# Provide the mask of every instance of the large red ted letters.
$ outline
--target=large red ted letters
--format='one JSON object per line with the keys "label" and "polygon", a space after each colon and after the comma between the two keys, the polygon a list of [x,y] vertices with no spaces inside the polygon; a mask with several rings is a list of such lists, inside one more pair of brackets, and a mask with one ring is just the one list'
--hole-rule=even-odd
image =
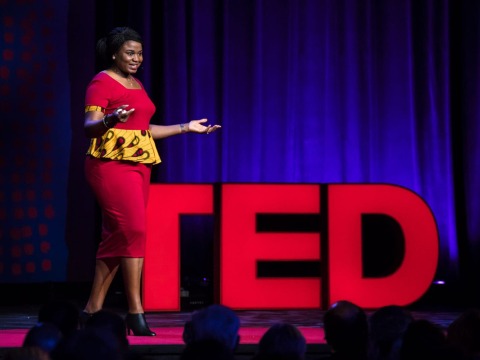
{"label": "large red ted letters", "polygon": [[[156,184],[151,186],[147,216],[148,226],[147,250],[145,259],[143,295],[145,309],[149,311],[180,311],[180,214],[213,214],[219,223],[218,240],[219,302],[234,309],[267,309],[324,308],[335,301],[347,299],[365,308],[377,308],[388,304],[406,305],[412,303],[424,294],[432,282],[438,262],[438,233],[435,220],[427,204],[417,195],[406,188],[384,184],[197,184]],[[404,253],[400,264],[393,273],[380,277],[365,277],[362,271],[362,216],[371,214],[388,216],[398,224],[404,240]],[[297,214],[318,217],[318,231],[285,232],[275,231],[258,231],[258,214]],[[320,277],[258,277],[258,263],[263,261],[318,261]]]}

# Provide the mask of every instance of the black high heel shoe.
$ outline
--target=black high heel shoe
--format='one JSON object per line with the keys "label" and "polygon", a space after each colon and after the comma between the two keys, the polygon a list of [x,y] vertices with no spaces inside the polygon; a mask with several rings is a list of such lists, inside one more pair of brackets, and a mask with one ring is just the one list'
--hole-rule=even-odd
{"label": "black high heel shoe", "polygon": [[89,313],[84,310],[79,313],[78,321],[80,330],[81,329],[84,329],[86,326],[87,321],[92,317],[94,313]]}
{"label": "black high heel shoe", "polygon": [[128,313],[125,319],[127,334],[128,336],[132,332],[134,336],[156,336],[156,333],[151,331],[149,328],[145,318],[145,314],[143,313],[132,314]]}

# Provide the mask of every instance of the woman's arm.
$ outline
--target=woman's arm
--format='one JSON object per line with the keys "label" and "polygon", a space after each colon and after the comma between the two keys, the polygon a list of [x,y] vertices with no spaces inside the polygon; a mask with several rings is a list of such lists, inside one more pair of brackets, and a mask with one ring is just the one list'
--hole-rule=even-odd
{"label": "woman's arm", "polygon": [[162,139],[168,137],[175,135],[180,134],[188,131],[182,131],[182,127],[187,128],[188,124],[165,125],[158,125],[150,124],[149,128],[150,128],[151,133],[154,140]]}
{"label": "woman's arm", "polygon": [[84,128],[86,136],[90,138],[99,137],[103,135],[108,129],[114,127],[115,124],[119,122],[126,122],[131,113],[136,109],[124,110],[128,105],[122,105],[111,114],[105,116],[103,112],[97,111],[89,111],[85,113]]}
{"label": "woman's arm", "polygon": [[208,121],[207,119],[202,119],[200,120],[193,120],[187,123],[172,125],[155,125],[151,124],[150,129],[152,136],[154,140],[162,139],[167,137],[184,133],[191,132],[208,134],[220,128],[220,125],[209,125],[205,126],[204,123]]}

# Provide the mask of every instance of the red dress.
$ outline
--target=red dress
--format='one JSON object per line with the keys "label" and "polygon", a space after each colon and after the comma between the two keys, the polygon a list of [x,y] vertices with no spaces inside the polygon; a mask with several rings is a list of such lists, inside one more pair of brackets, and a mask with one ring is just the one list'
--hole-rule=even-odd
{"label": "red dress", "polygon": [[[147,142],[153,147],[150,152],[157,152],[149,130],[149,122],[155,111],[155,107],[141,85],[141,89],[128,89],[103,71],[95,76],[87,88],[86,97],[86,106],[98,106],[104,109],[106,114],[112,113],[115,109],[122,105],[129,105],[127,109],[135,108],[127,122],[117,124],[114,129],[107,131],[101,138],[93,139],[85,163],[85,170],[87,179],[94,192],[102,210],[102,239],[97,252],[97,258],[120,257],[144,257],[145,253],[146,227],[146,210],[150,180],[151,165],[160,162],[157,153],[147,158],[141,157],[128,157],[128,161],[118,154],[131,153],[139,153],[138,149],[132,152],[130,151],[139,141],[123,142],[124,151],[117,151],[119,139],[129,139],[126,135],[133,134],[130,138],[138,138],[139,130],[142,136],[150,137]],[[102,146],[110,150],[115,148],[115,154],[111,156],[112,151],[96,151]]]}

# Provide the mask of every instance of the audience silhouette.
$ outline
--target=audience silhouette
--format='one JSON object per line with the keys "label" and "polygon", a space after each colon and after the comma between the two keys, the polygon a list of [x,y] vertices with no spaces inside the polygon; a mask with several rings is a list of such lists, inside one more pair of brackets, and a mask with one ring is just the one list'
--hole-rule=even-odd
{"label": "audience silhouette", "polygon": [[72,302],[61,300],[53,300],[43,305],[40,309],[38,315],[38,323],[50,323],[55,325],[61,332],[64,336],[68,336],[77,330],[79,323],[79,312],[77,307]]}
{"label": "audience silhouette", "polygon": [[400,360],[400,351],[402,344],[403,336],[409,325],[414,319],[411,313],[402,307],[394,305],[390,305],[378,309],[369,317],[370,333],[370,343],[369,358],[372,360]]}
{"label": "audience silhouette", "polygon": [[[480,309],[470,309],[462,313],[445,329],[431,321],[423,319],[415,319],[409,311],[397,305],[384,306],[372,312],[369,318],[363,309],[350,301],[344,300],[335,303],[325,313],[323,319],[325,339],[331,350],[327,357],[333,360],[480,360]],[[38,316],[39,322],[26,333],[22,348],[14,348],[5,352],[3,360],[124,360],[138,358],[130,349],[124,319],[116,313],[102,310],[89,317],[83,328],[79,329],[79,312],[75,306],[66,301],[53,301],[41,307]],[[240,319],[232,309],[222,305],[212,305],[194,312],[184,326],[183,337],[185,345],[179,360],[234,360],[239,342]],[[306,356],[306,339],[296,326],[288,323],[275,323],[262,335],[252,360],[304,360]]]}
{"label": "audience silhouette", "polygon": [[183,339],[186,345],[196,342],[206,340],[214,340],[223,344],[233,351],[238,347],[240,337],[238,333],[240,326],[240,320],[234,311],[227,307],[222,305],[212,305],[197,311],[192,314],[191,320],[186,322],[184,326]]}
{"label": "audience silhouette", "polygon": [[432,359],[437,349],[444,347],[446,344],[446,337],[443,330],[439,326],[428,320],[422,319],[416,320],[410,323],[404,335],[403,343],[400,352],[400,358],[403,360]]}
{"label": "audience silhouette", "polygon": [[451,345],[461,350],[464,355],[472,359],[480,359],[480,309],[468,309],[449,325],[447,335],[447,342]]}
{"label": "audience silhouette", "polygon": [[304,359],[306,351],[306,342],[305,338],[295,325],[284,323],[278,323],[270,327],[262,337],[258,345],[257,353],[253,359],[256,360],[272,360],[276,359],[281,360],[300,360]]}
{"label": "audience silhouette", "polygon": [[52,360],[125,360],[125,355],[124,350],[117,338],[110,332],[91,328],[78,330],[61,340],[56,348],[52,351],[51,356]]}
{"label": "audience silhouette", "polygon": [[118,314],[114,312],[106,310],[100,310],[92,315],[87,321],[85,325],[85,329],[95,329],[99,332],[108,332],[115,336],[123,351],[126,352],[128,351],[129,344],[126,333],[126,327],[124,319]]}
{"label": "audience silhouette", "polygon": [[23,347],[37,347],[43,350],[49,354],[57,345],[63,336],[61,332],[58,327],[53,324],[49,323],[38,323],[28,331],[23,343]]}
{"label": "audience silhouette", "polygon": [[9,349],[5,354],[3,358],[5,360],[50,360],[49,354],[40,348],[33,346],[27,346],[29,347],[13,348]]}
{"label": "audience silhouette", "polygon": [[228,346],[223,342],[212,339],[205,339],[192,342],[187,344],[182,353],[179,360],[234,360],[234,351]]}
{"label": "audience silhouette", "polygon": [[367,315],[363,309],[349,301],[338,301],[331,306],[325,313],[323,320],[324,324],[325,339],[332,351],[331,358],[346,360],[352,359],[359,360],[367,359],[368,339],[368,326]]}

